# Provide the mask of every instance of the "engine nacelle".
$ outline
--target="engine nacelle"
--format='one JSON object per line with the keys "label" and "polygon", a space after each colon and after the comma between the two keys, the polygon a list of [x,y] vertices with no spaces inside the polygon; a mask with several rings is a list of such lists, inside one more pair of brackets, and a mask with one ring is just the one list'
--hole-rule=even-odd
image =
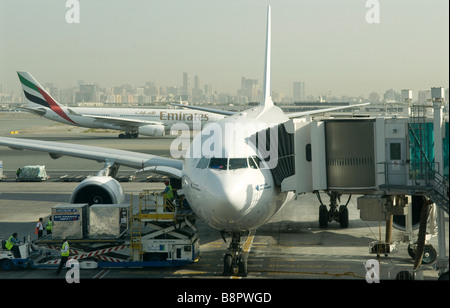
{"label": "engine nacelle", "polygon": [[162,125],[150,125],[140,126],[138,129],[139,134],[150,136],[164,136],[165,132],[165,128],[164,125],[160,124]]}
{"label": "engine nacelle", "polygon": [[88,203],[89,205],[96,204],[120,204],[124,202],[125,198],[125,194],[123,189],[119,182],[111,177],[107,176],[92,176],[82,181],[74,190],[71,196],[70,202],[71,204],[80,203]]}
{"label": "engine nacelle", "polygon": [[[411,204],[412,208],[412,225],[413,229],[415,229],[419,228],[421,211],[425,201],[424,197],[421,195],[412,195],[412,200]],[[406,216],[402,215],[393,215],[393,226],[397,229],[403,231],[407,230],[406,229],[406,222],[405,220]]]}

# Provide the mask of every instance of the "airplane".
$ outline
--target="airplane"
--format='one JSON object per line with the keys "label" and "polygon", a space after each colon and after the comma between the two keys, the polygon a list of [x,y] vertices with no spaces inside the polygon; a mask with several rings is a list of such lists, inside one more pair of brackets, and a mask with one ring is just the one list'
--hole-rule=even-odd
{"label": "airplane", "polygon": [[294,192],[282,192],[273,172],[274,166],[272,157],[268,160],[263,148],[256,146],[263,138],[256,142],[253,136],[269,131],[270,138],[277,127],[293,118],[304,117],[333,110],[358,107],[366,104],[329,108],[286,114],[273,103],[271,96],[271,6],[267,7],[267,20],[263,98],[259,106],[241,112],[230,114],[222,119],[207,125],[192,140],[183,159],[165,158],[154,155],[114,149],[8,137],[0,137],[0,144],[15,149],[24,149],[47,152],[53,159],[65,155],[105,162],[105,166],[98,174],[83,181],[75,189],[71,197],[71,202],[76,203],[82,202],[91,204],[96,202],[113,203],[124,199],[120,184],[109,176],[121,165],[166,175],[173,179],[181,180],[181,185],[185,198],[196,215],[210,226],[218,230],[225,241],[225,236],[231,236],[231,241],[224,257],[224,275],[232,275],[236,271],[245,276],[247,272],[247,261],[241,246],[241,238],[268,222],[283,206],[294,197]]}
{"label": "airplane", "polygon": [[178,123],[184,123],[188,125],[189,129],[193,130],[193,123],[197,121],[200,125],[197,129],[201,129],[201,125],[221,119],[225,116],[206,112],[197,112],[175,109],[148,109],[126,108],[96,108],[74,107],[67,107],[60,104],[49,94],[29,72],[22,72],[17,72],[24,93],[30,104],[28,107],[22,107],[22,109],[54,121],[76,126],[91,128],[102,128],[126,131],[123,133],[119,134],[119,138],[137,138],[139,134],[150,136],[163,136],[165,132],[169,132],[173,124]]}

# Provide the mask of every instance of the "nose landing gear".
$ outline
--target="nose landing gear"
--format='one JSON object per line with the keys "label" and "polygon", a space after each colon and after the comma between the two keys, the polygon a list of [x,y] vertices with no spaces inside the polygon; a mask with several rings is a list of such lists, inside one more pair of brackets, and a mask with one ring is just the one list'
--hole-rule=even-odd
{"label": "nose landing gear", "polygon": [[[223,276],[231,276],[236,274],[243,277],[247,276],[248,271],[247,268],[247,256],[244,255],[244,252],[240,243],[240,237],[243,235],[248,235],[248,232],[243,233],[241,232],[232,232],[231,235],[232,239],[227,252],[224,257],[224,267]],[[222,231],[222,236],[225,242],[224,234]]]}

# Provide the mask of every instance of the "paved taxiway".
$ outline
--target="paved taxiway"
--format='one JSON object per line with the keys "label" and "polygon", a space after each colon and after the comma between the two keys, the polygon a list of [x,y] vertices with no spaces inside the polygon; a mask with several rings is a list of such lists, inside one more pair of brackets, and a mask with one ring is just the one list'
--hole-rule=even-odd
{"label": "paved taxiway", "polygon": [[[350,217],[350,227],[342,230],[336,222],[330,223],[328,229],[319,229],[318,224],[318,202],[314,194],[304,194],[288,204],[269,222],[247,238],[244,247],[248,254],[248,278],[290,278],[313,279],[353,279],[365,281],[366,270],[364,266],[367,260],[377,257],[369,253],[369,243],[380,238],[384,239],[385,223],[360,221],[355,195],[349,203]],[[50,214],[52,206],[67,202],[72,191],[78,183],[63,183],[58,181],[59,176],[66,174],[93,174],[102,168],[102,164],[86,160],[67,157],[54,160],[45,153],[13,150],[5,147],[0,147],[0,160],[3,160],[4,172],[8,177],[5,182],[0,182],[0,238],[5,238],[13,232],[18,232],[19,238],[28,234],[33,235],[35,221]],[[10,131],[18,131],[14,138],[31,138],[116,148],[166,156],[170,156],[168,148],[175,137],[152,138],[148,137],[128,140],[118,139],[116,133],[106,132],[84,132],[85,130],[51,122],[45,119],[24,113],[0,113],[0,136],[10,136]],[[81,279],[96,278],[182,278],[220,278],[223,268],[222,258],[227,246],[223,241],[219,232],[198,221],[199,234],[201,245],[201,256],[199,261],[182,268],[110,269],[81,270]],[[393,279],[400,270],[412,270],[413,261],[407,253],[407,243],[400,243],[398,251],[380,259],[381,269],[380,274],[381,280]],[[51,177],[50,181],[35,183],[18,183],[14,181],[15,171],[18,167],[32,164],[45,165],[48,173]],[[163,190],[163,183],[146,183],[144,174],[132,182],[122,183],[129,203],[131,192],[135,196],[144,189]],[[16,270],[9,272],[1,272],[1,279],[55,278],[52,270]],[[436,280],[438,275],[431,265],[422,265],[421,277],[425,280]],[[133,170],[121,167],[120,174],[125,175],[132,174]],[[394,230],[393,240],[400,240],[402,233]],[[437,238],[433,237],[429,242],[437,249]],[[446,233],[448,237],[448,216],[446,216]],[[326,204],[329,198],[325,195],[321,198]],[[65,279],[62,274],[58,279]]]}

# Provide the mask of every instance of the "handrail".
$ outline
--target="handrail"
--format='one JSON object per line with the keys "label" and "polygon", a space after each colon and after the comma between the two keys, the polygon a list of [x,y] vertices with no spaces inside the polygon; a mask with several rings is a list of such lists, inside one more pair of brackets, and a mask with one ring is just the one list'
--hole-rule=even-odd
{"label": "handrail", "polygon": [[[383,165],[383,171],[377,173],[380,174],[384,174],[385,181],[385,185],[388,186],[402,185],[403,186],[413,187],[430,188],[434,186],[435,180],[435,173],[437,173],[438,167],[438,163],[412,163],[408,161],[401,163],[380,162],[376,165]],[[393,177],[397,178],[403,176],[404,184],[394,184],[389,180]],[[400,169],[403,165],[405,172],[401,172]],[[398,170],[392,170],[397,168]]]}

